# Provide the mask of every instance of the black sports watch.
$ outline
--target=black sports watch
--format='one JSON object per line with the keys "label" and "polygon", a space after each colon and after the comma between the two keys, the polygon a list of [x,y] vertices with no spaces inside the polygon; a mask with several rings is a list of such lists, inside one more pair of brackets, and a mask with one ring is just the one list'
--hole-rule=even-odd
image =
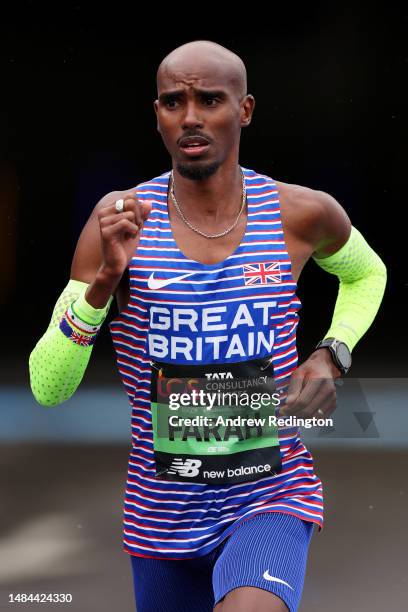
{"label": "black sports watch", "polygon": [[323,348],[329,349],[333,360],[338,369],[343,373],[341,374],[346,374],[350,368],[352,363],[352,359],[350,350],[345,343],[334,338],[326,338],[319,342],[315,349],[315,350]]}

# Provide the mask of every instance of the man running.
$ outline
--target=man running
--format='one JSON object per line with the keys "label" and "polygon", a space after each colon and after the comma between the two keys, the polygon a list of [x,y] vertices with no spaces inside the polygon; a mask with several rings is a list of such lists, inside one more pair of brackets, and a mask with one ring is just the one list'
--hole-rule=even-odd
{"label": "man running", "polygon": [[[239,165],[240,132],[250,124],[255,102],[247,90],[245,66],[239,57],[216,43],[197,41],[178,47],[163,60],[157,74],[158,97],[154,104],[158,129],[172,160],[172,170],[127,191],[109,193],[97,204],[77,243],[69,282],[56,305],[49,328],[30,355],[31,389],[41,405],[54,406],[69,398],[78,386],[114,294],[117,298],[120,313],[110,324],[119,369],[132,409],[132,441],[125,498],[124,549],[131,555],[137,612],[252,612],[297,610],[302,593],[308,549],[314,525],[322,526],[322,485],[313,470],[313,459],[301,441],[296,425],[276,426],[275,416],[328,417],[335,408],[335,380],[350,368],[352,349],[371,324],[382,300],[386,277],[385,265],[352,225],[343,208],[327,193],[283,183]],[[339,277],[339,291],[330,328],[305,363],[297,365],[296,334],[300,304],[295,292],[302,268],[311,256],[325,270]]]}

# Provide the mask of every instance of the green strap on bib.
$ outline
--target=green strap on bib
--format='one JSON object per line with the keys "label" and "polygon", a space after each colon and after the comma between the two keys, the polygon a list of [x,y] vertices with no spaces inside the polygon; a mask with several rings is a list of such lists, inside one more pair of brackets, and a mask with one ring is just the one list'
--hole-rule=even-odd
{"label": "green strap on bib", "polygon": [[350,237],[340,250],[326,258],[313,258],[316,263],[324,270],[337,276],[340,282],[338,294],[333,314],[331,325],[324,338],[332,337],[345,342],[351,351],[371,325],[376,315],[382,300],[385,288],[387,275],[386,268],[381,259],[369,245],[361,234],[356,228],[352,227]]}
{"label": "green strap on bib", "polygon": [[76,315],[84,322],[89,325],[101,325],[107,314],[112,300],[111,296],[104,309],[96,309],[87,303],[84,296],[89,284],[71,279],[57,301],[52,314],[51,320],[46,332],[37,343],[29,358],[30,383],[34,397],[41,405],[49,407],[58,405],[70,398],[78,387],[82,379],[89,361],[93,346],[85,346],[74,342],[63,333],[59,326],[69,306],[73,305]]}

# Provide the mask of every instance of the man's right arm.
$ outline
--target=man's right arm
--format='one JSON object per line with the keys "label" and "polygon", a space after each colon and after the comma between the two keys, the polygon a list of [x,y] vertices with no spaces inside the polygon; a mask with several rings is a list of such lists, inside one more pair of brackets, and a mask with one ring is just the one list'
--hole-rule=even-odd
{"label": "man's right arm", "polygon": [[[71,268],[71,279],[58,300],[48,328],[30,355],[29,363],[31,388],[37,401],[44,406],[55,406],[70,398],[77,388],[84,374],[99,330],[107,314],[114,292],[123,297],[120,282],[139,241],[140,230],[150,211],[150,205],[145,203],[141,204],[128,192],[112,192],[103,198],[96,206],[81,234],[75,252]],[[124,212],[118,213],[115,208],[115,201],[121,197],[125,201]]]}

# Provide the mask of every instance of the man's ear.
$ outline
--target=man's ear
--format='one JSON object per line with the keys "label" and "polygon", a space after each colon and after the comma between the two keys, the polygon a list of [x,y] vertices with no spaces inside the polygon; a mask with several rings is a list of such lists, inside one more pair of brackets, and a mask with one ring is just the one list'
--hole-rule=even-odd
{"label": "man's ear", "polygon": [[241,127],[246,127],[250,125],[255,105],[255,98],[251,94],[247,94],[241,102]]}
{"label": "man's ear", "polygon": [[157,130],[160,134],[160,129],[158,119],[158,100],[155,100],[153,104],[154,104],[154,109],[156,114],[157,122]]}

